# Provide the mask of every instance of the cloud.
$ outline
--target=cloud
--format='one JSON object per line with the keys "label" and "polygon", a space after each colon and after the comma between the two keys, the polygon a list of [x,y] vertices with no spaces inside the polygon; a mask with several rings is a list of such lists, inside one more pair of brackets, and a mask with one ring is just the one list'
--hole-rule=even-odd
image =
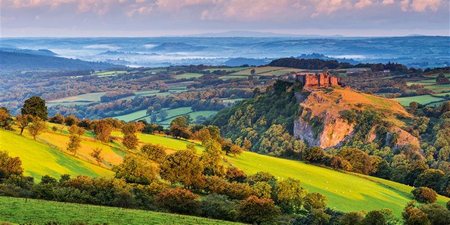
{"label": "cloud", "polygon": [[372,5],[373,3],[373,1],[371,0],[361,0],[357,1],[355,5],[354,4],[355,8],[360,9],[368,7]]}
{"label": "cloud", "polygon": [[395,0],[383,0],[382,3],[384,5],[391,5],[395,3]]}
{"label": "cloud", "polygon": [[408,11],[423,12],[428,10],[428,9],[432,11],[437,11],[441,5],[442,4],[442,0],[401,0],[400,4],[402,12],[403,11]]}

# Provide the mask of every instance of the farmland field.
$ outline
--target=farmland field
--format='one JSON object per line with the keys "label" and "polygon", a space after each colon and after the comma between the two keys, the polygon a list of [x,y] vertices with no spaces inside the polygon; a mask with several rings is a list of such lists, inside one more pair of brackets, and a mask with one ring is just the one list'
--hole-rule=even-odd
{"label": "farmland field", "polygon": [[100,102],[100,98],[107,92],[99,92],[95,93],[91,93],[78,95],[59,99],[49,101],[46,103],[50,106],[57,105],[80,105],[93,103],[98,102]]}
{"label": "farmland field", "polygon": [[196,217],[165,213],[112,207],[88,205],[81,204],[56,202],[41,200],[6,197],[0,197],[0,223],[4,222],[8,222],[20,224],[49,224],[49,222],[58,222],[58,224],[77,224],[81,222],[91,224],[108,224],[112,225],[119,224],[139,225],[144,224],[212,224],[239,224],[235,223]]}
{"label": "farmland field", "polygon": [[198,78],[202,76],[203,76],[203,74],[197,73],[185,73],[177,75],[174,77],[177,79],[185,79]]}
{"label": "farmland field", "polygon": [[401,104],[404,106],[408,106],[411,102],[416,102],[420,104],[427,104],[433,102],[438,102],[446,100],[443,98],[437,97],[430,95],[418,95],[420,96],[403,97],[394,99],[396,100]]}

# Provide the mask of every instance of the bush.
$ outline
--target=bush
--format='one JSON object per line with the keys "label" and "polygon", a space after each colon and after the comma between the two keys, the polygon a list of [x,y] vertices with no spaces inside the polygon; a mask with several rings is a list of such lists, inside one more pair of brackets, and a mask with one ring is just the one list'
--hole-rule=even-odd
{"label": "bush", "polygon": [[433,190],[429,188],[425,187],[420,187],[418,188],[414,188],[411,193],[413,194],[415,199],[420,202],[425,203],[434,203],[437,199],[437,193]]}
{"label": "bush", "polygon": [[322,148],[318,147],[314,147],[310,148],[307,148],[304,153],[303,156],[303,160],[305,160],[314,163],[321,163],[325,155],[325,153]]}
{"label": "bush", "polygon": [[376,210],[368,212],[361,224],[364,225],[381,225],[394,224],[398,224],[393,222],[395,222],[395,218],[393,216],[391,211],[387,209],[385,210]]}
{"label": "bush", "polygon": [[184,214],[198,214],[200,205],[199,200],[197,202],[198,196],[194,194],[190,191],[182,188],[174,188],[168,189],[163,191],[156,196],[156,201],[159,206],[164,209],[168,210],[172,212]]}
{"label": "bush", "polygon": [[242,183],[243,182],[245,181],[247,177],[245,173],[241,170],[235,167],[231,167],[229,168],[228,168],[225,176],[228,181],[233,182],[233,181]]}
{"label": "bush", "polygon": [[211,194],[203,198],[201,202],[201,206],[202,216],[212,218],[218,219],[229,220],[233,221],[237,219],[237,210],[238,204],[236,201],[230,200],[227,196],[215,194]]}
{"label": "bush", "polygon": [[241,202],[239,206],[238,212],[238,216],[240,220],[244,222],[262,224],[260,223],[269,222],[275,220],[280,214],[280,210],[274,204],[273,200],[264,198],[259,198],[255,196],[251,196]]}
{"label": "bush", "polygon": [[342,225],[354,225],[361,224],[364,218],[364,214],[361,212],[348,212],[350,213],[345,213],[339,220],[339,224]]}
{"label": "bush", "polygon": [[305,196],[304,201],[304,208],[309,211],[313,210],[314,209],[324,209],[326,206],[326,197],[323,195],[319,193],[309,193]]}

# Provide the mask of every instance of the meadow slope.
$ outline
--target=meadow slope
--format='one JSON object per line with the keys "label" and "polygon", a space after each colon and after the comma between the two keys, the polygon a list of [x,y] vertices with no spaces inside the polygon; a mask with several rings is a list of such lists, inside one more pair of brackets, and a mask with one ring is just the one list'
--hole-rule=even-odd
{"label": "meadow slope", "polygon": [[20,224],[51,224],[48,222],[60,222],[57,224],[78,224],[75,222],[82,222],[88,224],[106,224],[113,225],[126,224],[130,225],[153,224],[197,224],[202,225],[225,224],[239,224],[231,222],[210,219],[197,217],[157,212],[101,206],[97,206],[81,204],[56,202],[51,201],[5,197],[0,197],[0,225],[3,222],[8,222]]}

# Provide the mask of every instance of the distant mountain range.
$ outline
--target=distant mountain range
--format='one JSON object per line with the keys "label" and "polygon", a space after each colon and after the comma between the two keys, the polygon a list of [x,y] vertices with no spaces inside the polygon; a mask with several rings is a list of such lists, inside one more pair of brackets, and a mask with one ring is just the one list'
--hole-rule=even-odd
{"label": "distant mountain range", "polygon": [[108,63],[100,62],[91,62],[74,59],[59,57],[52,51],[44,49],[36,50],[22,49],[4,48],[0,48],[0,72],[21,71],[65,71],[88,70],[103,70],[115,68],[124,68],[124,66],[120,66]]}

